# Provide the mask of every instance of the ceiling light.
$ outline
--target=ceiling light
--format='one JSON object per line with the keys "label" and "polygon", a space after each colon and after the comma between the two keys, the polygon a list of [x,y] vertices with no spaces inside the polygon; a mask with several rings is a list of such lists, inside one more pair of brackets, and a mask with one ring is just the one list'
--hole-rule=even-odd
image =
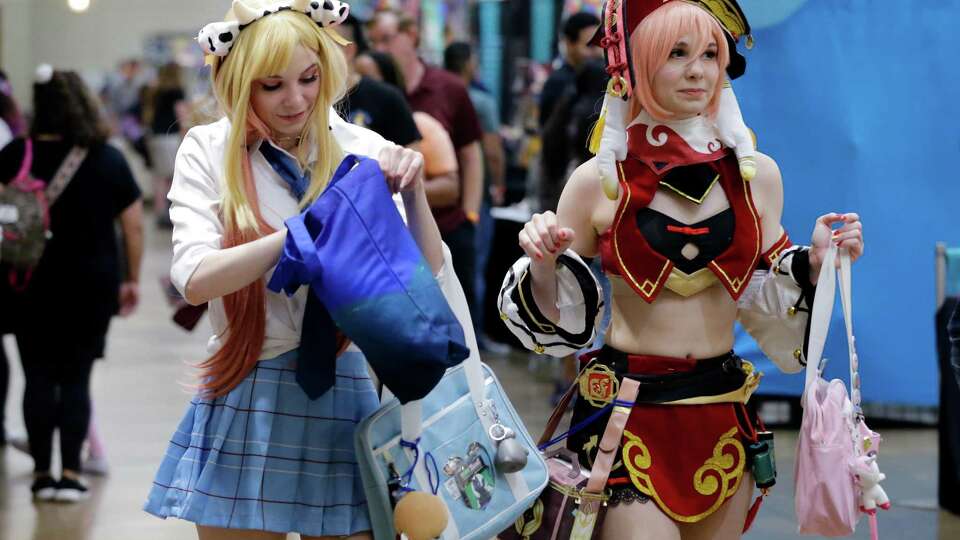
{"label": "ceiling light", "polygon": [[68,7],[75,12],[84,12],[89,8],[90,4],[90,0],[67,0]]}

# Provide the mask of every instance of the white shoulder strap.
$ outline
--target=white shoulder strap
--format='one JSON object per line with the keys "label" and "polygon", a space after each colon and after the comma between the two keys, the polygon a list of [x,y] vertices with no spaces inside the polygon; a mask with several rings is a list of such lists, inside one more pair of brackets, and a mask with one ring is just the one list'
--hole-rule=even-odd
{"label": "white shoulder strap", "polygon": [[67,155],[51,181],[48,185],[45,192],[48,206],[52,207],[73,178],[86,157],[88,150],[80,147],[73,147]]}
{"label": "white shoulder strap", "polygon": [[854,414],[859,414],[861,410],[861,390],[859,370],[859,361],[855,343],[855,337],[853,332],[852,311],[851,261],[849,253],[846,249],[840,249],[839,254],[840,266],[838,279],[845,324],[848,346],[851,390],[850,397],[854,410]]}
{"label": "white shoulder strap", "polygon": [[832,315],[835,297],[836,273],[834,269],[837,252],[836,246],[831,246],[825,254],[817,284],[814,304],[811,315],[811,322],[806,359],[807,363],[804,391],[804,396],[820,375],[819,369]]}

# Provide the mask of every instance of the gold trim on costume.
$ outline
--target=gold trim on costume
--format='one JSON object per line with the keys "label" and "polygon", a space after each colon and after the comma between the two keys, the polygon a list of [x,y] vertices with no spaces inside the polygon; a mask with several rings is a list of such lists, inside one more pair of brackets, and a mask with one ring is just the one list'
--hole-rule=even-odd
{"label": "gold trim on costume", "polygon": [[737,41],[746,31],[747,23],[740,15],[734,4],[729,0],[699,0],[721,24]]}
{"label": "gold trim on costume", "polygon": [[[588,464],[592,468],[594,465],[594,458],[591,454],[592,450],[598,447],[599,439],[599,435],[593,435],[582,445],[582,449],[585,454]],[[611,472],[619,470],[623,465],[622,460],[616,460],[611,469]]]}
{"label": "gold trim on costume", "polygon": [[[705,461],[702,467],[696,471],[693,480],[694,487],[698,493],[709,497],[719,492],[714,502],[708,510],[693,516],[686,516],[678,514],[669,508],[659,495],[648,474],[642,471],[650,469],[653,463],[649,450],[640,438],[628,430],[624,430],[624,436],[627,441],[622,450],[622,455],[634,486],[642,493],[654,499],[662,511],[675,521],[687,523],[695,523],[714,513],[724,502],[735,494],[742,478],[745,464],[745,450],[736,436],[740,430],[737,426],[722,435],[714,448],[713,455]],[[728,447],[732,447],[736,454],[729,454],[723,450]],[[637,449],[637,454],[631,460],[629,451]],[[716,476],[704,476],[711,473]]]}
{"label": "gold trim on costume", "polygon": [[531,509],[533,514],[530,521],[526,523],[525,516],[525,512],[518,517],[514,525],[517,534],[524,538],[528,538],[538,531],[541,527],[543,522],[544,505],[542,499],[538,498]]}
{"label": "gold trim on costume", "polygon": [[786,248],[790,241],[786,234],[781,234],[780,238],[768,252],[769,254],[766,262],[772,267],[777,261],[781,254]]}
{"label": "gold trim on costume", "polygon": [[[753,218],[753,225],[756,231],[755,250],[751,263],[748,267],[752,274],[752,269],[756,267],[758,260],[762,255],[761,247],[762,233],[760,220],[753,203],[748,182],[741,177],[743,184],[743,193],[748,208]],[[739,293],[741,288],[749,279],[750,274],[744,277],[737,277],[732,279],[714,259],[708,265],[718,271],[730,286],[734,292]]]}
{"label": "gold trim on costume", "polygon": [[533,311],[529,307],[523,291],[522,284],[529,274],[529,270],[525,270],[518,281],[515,289],[518,291],[523,307],[530,318],[540,329],[542,333],[552,334],[556,333],[556,327],[547,323],[542,323],[533,315]]}
{"label": "gold trim on costume", "polygon": [[621,221],[626,210],[629,206],[631,194],[625,174],[622,167],[622,163],[618,162],[618,167],[622,189],[625,198],[617,211],[614,222],[611,229],[612,242],[615,255],[623,272],[633,285],[635,289],[640,291],[644,298],[649,301],[656,290],[658,284],[663,278],[664,274],[671,264],[669,260],[665,261],[655,283],[647,278],[641,286],[637,280],[631,273],[628,267],[621,257],[617,232]]}
{"label": "gold trim on costume", "polygon": [[719,282],[719,278],[707,268],[703,268],[691,274],[687,274],[675,267],[671,271],[664,287],[683,297],[690,297],[710,287]]}
{"label": "gold trim on costume", "polygon": [[619,391],[619,382],[614,371],[609,367],[602,364],[596,363],[585,370],[579,377],[579,385],[580,395],[592,406],[596,408],[601,408],[613,402]]}
{"label": "gold trim on costume", "polygon": [[684,198],[699,205],[702,204],[713,188],[719,180],[720,177],[719,172],[707,188],[702,196],[698,199],[686,193],[670,184],[665,180],[660,180],[659,184],[668,188],[672,191]]}

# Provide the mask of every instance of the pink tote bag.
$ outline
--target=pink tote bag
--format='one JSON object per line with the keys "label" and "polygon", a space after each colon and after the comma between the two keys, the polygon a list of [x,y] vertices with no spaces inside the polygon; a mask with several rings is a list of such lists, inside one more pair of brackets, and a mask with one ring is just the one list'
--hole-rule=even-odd
{"label": "pink tote bag", "polygon": [[[859,480],[854,471],[854,464],[868,453],[874,462],[880,437],[867,428],[860,409],[860,382],[858,361],[852,329],[852,310],[850,288],[850,258],[847,252],[832,246],[825,256],[818,282],[812,316],[804,391],[801,400],[803,415],[798,441],[795,475],[795,507],[800,534],[839,537],[853,535],[861,512],[861,490]],[[840,285],[850,360],[851,391],[849,395],[844,381],[837,379],[826,381],[821,374],[821,359],[832,313],[837,285],[836,261],[839,256]],[[876,538],[875,520],[871,521],[872,536]]]}

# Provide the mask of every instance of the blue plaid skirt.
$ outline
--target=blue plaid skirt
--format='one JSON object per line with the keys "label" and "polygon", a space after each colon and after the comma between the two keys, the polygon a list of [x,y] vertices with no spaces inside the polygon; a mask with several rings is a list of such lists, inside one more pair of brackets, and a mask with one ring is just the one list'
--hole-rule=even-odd
{"label": "blue plaid skirt", "polygon": [[211,527],[300,533],[312,536],[342,536],[372,529],[353,446],[355,425],[378,408],[378,400],[361,352],[346,352],[338,358],[336,386],[312,402],[295,381],[296,350],[271,359],[260,361],[243,382],[225,396],[213,400],[194,398],[172,438],[143,509],[161,518],[174,517]]}

